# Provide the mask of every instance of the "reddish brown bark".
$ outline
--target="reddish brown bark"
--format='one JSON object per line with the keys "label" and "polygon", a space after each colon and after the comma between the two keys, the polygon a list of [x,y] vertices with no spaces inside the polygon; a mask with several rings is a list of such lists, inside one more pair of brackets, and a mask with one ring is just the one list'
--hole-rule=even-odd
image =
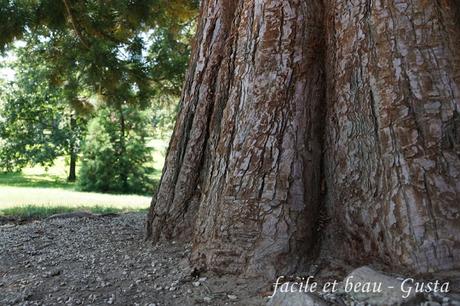
{"label": "reddish brown bark", "polygon": [[328,101],[326,161],[329,211],[344,234],[344,248],[351,259],[380,258],[392,266],[407,267],[418,272],[424,272],[460,268],[460,161],[459,156],[460,56],[460,27],[455,22],[455,1],[401,1],[396,4],[392,1],[360,1],[329,1],[328,6]]}
{"label": "reddish brown bark", "polygon": [[459,206],[460,176],[459,88],[460,78],[459,40],[458,5],[453,1],[386,1],[290,0],[256,1],[252,0],[230,1],[203,1],[195,48],[181,102],[181,106],[158,193],[153,199],[147,223],[147,233],[152,240],[181,239],[193,242],[192,262],[197,267],[222,272],[271,277],[304,268],[316,240],[324,236],[317,231],[319,211],[325,207],[332,218],[325,244],[354,259],[382,261],[393,267],[405,266],[417,272],[459,268],[460,250]]}
{"label": "reddish brown bark", "polygon": [[181,104],[182,108],[176,126],[158,195],[152,206],[148,231],[155,241],[162,237],[193,237],[194,263],[224,272],[273,275],[281,269],[287,271],[297,267],[313,241],[312,232],[319,199],[322,127],[319,119],[324,86],[322,67],[321,7],[317,1],[275,1],[266,2],[242,1],[234,6],[228,6],[228,1],[206,2],[203,8],[196,49]]}

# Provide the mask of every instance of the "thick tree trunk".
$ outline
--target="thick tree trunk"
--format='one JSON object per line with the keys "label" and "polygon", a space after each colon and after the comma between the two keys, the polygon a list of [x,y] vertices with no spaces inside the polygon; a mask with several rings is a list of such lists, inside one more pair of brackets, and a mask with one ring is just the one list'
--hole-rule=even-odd
{"label": "thick tree trunk", "polygon": [[150,212],[148,233],[152,234],[154,239],[193,236],[195,264],[228,272],[266,273],[273,275],[278,267],[289,271],[297,266],[306,254],[313,241],[312,230],[319,200],[321,153],[321,123],[318,117],[322,112],[324,85],[322,66],[322,9],[317,1],[273,1],[265,2],[243,1],[231,5],[224,0],[215,2],[204,1],[197,39],[197,45],[181,104],[181,109],[170,146],[160,187]]}
{"label": "thick tree trunk", "polygon": [[[270,277],[302,269],[319,237],[317,227],[320,213],[325,207],[333,220],[327,238],[352,258],[381,260],[392,266],[406,265],[416,272],[460,267],[459,193],[460,189],[459,130],[459,54],[455,46],[459,46],[459,24],[455,22],[454,1],[403,1],[396,6],[391,1],[285,0],[257,1],[252,0],[230,1],[203,1],[195,48],[181,102],[181,107],[167,156],[160,187],[152,202],[147,222],[147,235],[154,241],[165,239],[191,240],[193,244],[192,261],[195,266],[224,273],[240,273]],[[333,232],[341,226],[342,233]]]}
{"label": "thick tree trunk", "polygon": [[405,266],[417,272],[424,272],[460,268],[460,118],[458,113],[460,104],[460,28],[455,17],[455,1],[377,1],[346,1],[330,0],[328,6],[327,110],[327,147],[326,151],[327,205],[334,222],[345,236],[343,248],[351,258],[365,260],[378,257],[392,266]]}

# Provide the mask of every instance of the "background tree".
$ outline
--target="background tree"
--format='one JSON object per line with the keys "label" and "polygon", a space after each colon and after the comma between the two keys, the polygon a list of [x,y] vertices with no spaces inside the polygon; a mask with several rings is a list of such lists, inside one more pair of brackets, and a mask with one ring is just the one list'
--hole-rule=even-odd
{"label": "background tree", "polygon": [[84,110],[80,109],[78,112],[71,108],[67,98],[68,94],[63,90],[50,84],[49,79],[51,71],[40,58],[39,54],[34,53],[30,48],[22,48],[15,51],[17,58],[9,67],[14,69],[16,73],[14,81],[3,86],[0,127],[0,134],[3,144],[0,150],[1,169],[8,171],[17,171],[28,165],[35,165],[50,166],[58,156],[65,155],[70,157],[69,180],[75,179],[75,158],[78,153],[81,140],[84,134],[86,122]]}
{"label": "background tree", "polygon": [[82,190],[89,191],[148,194],[153,190],[152,182],[149,176],[153,169],[147,165],[153,161],[150,150],[146,143],[148,119],[144,113],[128,105],[123,105],[118,109],[106,107],[98,110],[97,115],[89,124],[88,131],[84,144],[82,155],[82,164],[79,175],[79,184]]}
{"label": "background tree", "polygon": [[[152,89],[153,83],[177,87],[177,82],[171,74],[159,73],[163,69],[156,69],[155,73],[149,73],[148,63],[143,55],[147,52],[145,38],[149,32],[155,34],[157,44],[170,44],[176,37],[184,34],[184,28],[190,28],[190,19],[194,16],[197,3],[193,1],[132,1],[112,0],[109,4],[98,1],[46,1],[3,2],[0,11],[0,16],[6,22],[0,26],[1,38],[0,44],[4,47],[15,39],[20,39],[30,32],[45,37],[49,42],[42,55],[53,66],[55,83],[65,82],[68,68],[79,71],[79,81],[110,103],[117,91],[121,93],[124,85],[136,86],[136,94],[131,97],[144,106],[153,94]],[[153,66],[164,67],[169,63],[178,63],[174,52],[179,55],[181,50],[170,49],[160,52],[164,57],[158,56]],[[177,68],[170,66],[166,71],[180,70],[178,75],[182,75],[185,67]],[[174,46],[181,46],[177,42]]]}
{"label": "background tree", "polygon": [[[5,16],[5,23],[1,25],[2,33],[0,41],[3,47],[18,37],[26,42],[28,51],[38,56],[47,70],[47,78],[53,86],[62,88],[62,94],[76,112],[90,108],[93,100],[103,101],[122,114],[121,105],[126,104],[144,109],[149,105],[155,96],[155,106],[163,105],[164,101],[174,101],[179,93],[189,53],[188,41],[193,30],[193,22],[191,18],[194,14],[196,3],[187,1],[130,1],[111,1],[110,5],[96,1],[67,1],[11,2],[7,1],[0,9],[0,16]],[[78,142],[75,137],[68,138],[70,148],[70,171],[69,180],[75,180],[75,163],[78,151]],[[174,117],[174,107],[169,107],[168,120]],[[71,127],[75,126],[77,120],[76,115],[72,115],[70,122]],[[125,120],[119,120],[120,130],[125,124]],[[125,145],[123,137],[121,144]]]}

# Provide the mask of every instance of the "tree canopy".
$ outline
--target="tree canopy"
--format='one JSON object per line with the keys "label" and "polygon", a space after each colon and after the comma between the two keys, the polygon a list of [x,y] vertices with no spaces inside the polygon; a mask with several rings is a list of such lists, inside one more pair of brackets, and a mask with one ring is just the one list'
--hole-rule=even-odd
{"label": "tree canopy", "polygon": [[85,115],[90,111],[82,109],[76,112],[68,102],[64,88],[52,86],[49,81],[51,69],[45,65],[37,54],[29,52],[27,46],[16,50],[17,59],[10,65],[16,72],[14,81],[2,85],[0,128],[0,138],[3,143],[0,149],[0,169],[11,171],[20,169],[28,164],[39,164],[45,166],[50,166],[59,155],[67,155],[78,146],[84,130],[86,120]]}
{"label": "tree canopy", "polygon": [[156,92],[155,88],[178,94],[182,81],[189,52],[188,42],[193,30],[193,19],[198,5],[197,1],[166,1],[162,0],[150,1],[68,1],[6,1],[2,0],[0,4],[0,19],[4,21],[0,27],[0,46],[3,50],[15,40],[21,39],[36,47],[34,51],[39,53],[52,69],[50,77],[55,83],[64,86],[74,95],[77,88],[81,97],[97,94],[98,98],[108,103],[136,103],[144,107]]}
{"label": "tree canopy", "polygon": [[[180,93],[190,52],[190,42],[193,34],[198,1],[166,0],[142,1],[72,1],[68,0],[56,1],[43,0],[6,1],[0,0],[0,51],[14,50],[19,60],[10,67],[17,71],[17,77],[12,84],[6,85],[6,94],[2,98],[4,106],[0,141],[4,142],[2,152],[7,170],[23,168],[27,163],[49,165],[56,156],[64,153],[76,158],[85,129],[86,116],[97,108],[109,107],[111,112],[122,114],[127,110],[136,111],[132,107],[142,110],[154,104],[158,107],[165,107],[166,112],[151,109],[150,114],[158,118],[151,119],[150,124],[156,124],[159,120],[163,126],[172,126],[165,121],[173,121],[171,113],[175,112],[174,102]],[[127,151],[124,128],[138,117],[128,116],[123,120],[111,123],[120,133],[121,149],[117,150],[117,158],[121,158],[119,152]],[[23,41],[25,46],[14,48],[13,41]],[[81,130],[74,128],[83,123]],[[39,116],[40,125],[35,121]],[[65,150],[60,148],[67,143]]]}

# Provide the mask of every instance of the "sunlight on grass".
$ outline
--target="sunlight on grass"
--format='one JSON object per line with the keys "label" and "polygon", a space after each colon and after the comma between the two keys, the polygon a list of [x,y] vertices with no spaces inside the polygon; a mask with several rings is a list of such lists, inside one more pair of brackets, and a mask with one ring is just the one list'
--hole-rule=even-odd
{"label": "sunlight on grass", "polygon": [[160,173],[163,166],[167,148],[169,144],[167,140],[157,139],[152,139],[148,141],[147,146],[151,148],[152,148],[153,154],[153,161],[154,159],[153,166],[154,168],[160,170]]}
{"label": "sunlight on grass", "polygon": [[43,174],[41,175],[26,175],[23,173],[0,173],[0,189],[2,186],[28,187],[47,188],[75,189],[75,183],[71,183],[67,182],[65,178]]}
{"label": "sunlight on grass", "polygon": [[125,195],[118,195],[97,193],[83,192],[53,188],[40,188],[18,187],[0,187],[0,209],[32,205],[56,206],[75,207],[85,206],[92,207],[90,206],[111,207],[121,209],[143,209],[148,207],[151,199],[151,196]]}
{"label": "sunlight on grass", "polygon": [[[27,176],[41,176],[45,175],[54,178],[58,178],[66,180],[68,173],[68,169],[69,165],[66,161],[65,157],[58,157],[54,162],[52,166],[46,169],[42,167],[38,166],[34,167],[28,167],[23,169],[22,173]],[[78,163],[77,165],[77,172],[78,170]]]}
{"label": "sunlight on grass", "polygon": [[41,166],[29,167],[25,168],[19,173],[0,173],[0,185],[6,186],[27,187],[54,188],[74,189],[76,184],[67,182],[67,168],[64,157],[58,157],[53,166],[47,169]]}
{"label": "sunlight on grass", "polygon": [[152,148],[153,161],[154,162],[148,166],[150,166],[154,168],[152,176],[151,176],[153,180],[158,181],[160,180],[165,159],[167,148],[169,144],[168,140],[158,139],[150,139],[147,143],[148,147]]}

